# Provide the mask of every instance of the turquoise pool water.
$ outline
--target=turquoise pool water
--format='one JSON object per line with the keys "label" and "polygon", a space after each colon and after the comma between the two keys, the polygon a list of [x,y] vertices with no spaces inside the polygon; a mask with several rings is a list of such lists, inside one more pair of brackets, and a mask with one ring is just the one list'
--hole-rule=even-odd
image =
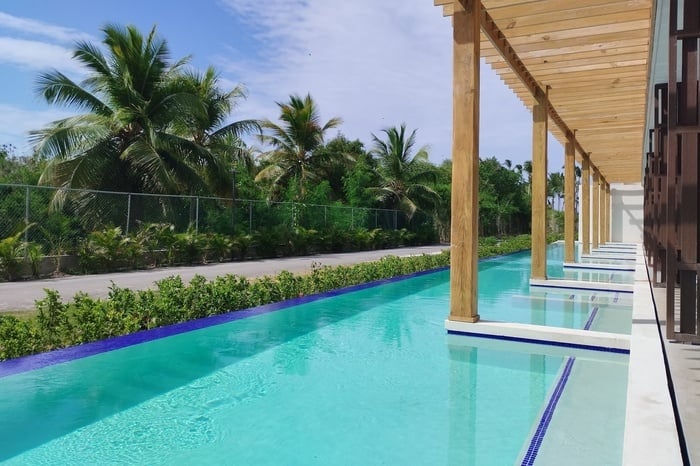
{"label": "turquoise pool water", "polygon": [[[500,257],[482,262],[480,266],[479,279],[479,313],[482,319],[578,329],[584,329],[588,323],[589,330],[626,334],[631,333],[632,303],[632,295],[625,293],[583,290],[530,288],[530,255],[528,251],[510,256]],[[553,244],[548,249],[548,277],[553,278],[563,278],[583,280],[590,279],[590,273],[577,277],[571,276],[565,277],[563,266],[563,244]],[[614,273],[625,283],[633,278],[633,272],[617,272],[606,272],[607,276]],[[449,282],[441,285],[447,299],[449,292]]]}
{"label": "turquoise pool water", "polygon": [[[31,371],[0,378],[0,460],[12,464],[437,464],[499,465],[521,463],[567,361],[575,357],[568,383],[562,392],[537,464],[551,464],[547,458],[561,458],[566,428],[600,431],[602,444],[588,442],[591,436],[568,439],[599,464],[620,462],[624,421],[627,356],[445,335],[444,324],[448,305],[447,272],[440,272],[300,305]],[[513,297],[526,292],[527,253],[480,263],[481,316],[500,309],[496,290],[507,290],[512,309]]]}

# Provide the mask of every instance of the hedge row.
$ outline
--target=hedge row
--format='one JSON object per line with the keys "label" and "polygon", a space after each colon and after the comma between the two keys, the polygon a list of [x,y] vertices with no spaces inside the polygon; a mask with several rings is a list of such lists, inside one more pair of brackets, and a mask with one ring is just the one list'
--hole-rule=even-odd
{"label": "hedge row", "polygon": [[[113,286],[107,299],[94,299],[83,293],[78,294],[69,302],[63,303],[56,291],[46,290],[46,297],[36,303],[37,315],[28,319],[0,315],[0,360],[47,351],[176,323],[229,312],[354,285],[449,265],[449,254],[446,250],[440,254],[401,258],[389,256],[377,261],[348,266],[324,267],[314,265],[310,274],[297,275],[284,271],[273,277],[268,276],[252,280],[236,275],[223,276],[210,281],[198,275],[187,285],[178,275],[158,281],[154,290],[134,291]],[[530,235],[523,235],[498,242],[486,241],[480,246],[480,256],[510,253],[530,248]]]}

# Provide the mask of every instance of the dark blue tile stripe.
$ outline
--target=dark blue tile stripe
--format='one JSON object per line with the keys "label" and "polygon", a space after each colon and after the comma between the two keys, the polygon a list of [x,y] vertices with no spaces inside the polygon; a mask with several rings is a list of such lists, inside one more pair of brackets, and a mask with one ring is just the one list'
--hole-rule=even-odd
{"label": "dark blue tile stripe", "polygon": [[572,356],[567,361],[563,371],[556,385],[553,393],[540,419],[535,433],[532,438],[526,454],[521,462],[521,466],[532,466],[534,463],[559,400],[569,378],[575,360]]}
{"label": "dark blue tile stripe", "polygon": [[588,319],[584,327],[584,330],[589,330],[598,312],[598,308],[596,305],[592,310]]}
{"label": "dark blue tile stripe", "polygon": [[347,287],[330,291],[259,306],[218,315],[137,332],[130,334],[38,354],[21,357],[0,362],[0,378],[11,375],[90,356],[97,354],[183,333],[284,309],[298,305],[387,284],[412,278],[449,270],[449,266],[432,269]]}
{"label": "dark blue tile stripe", "polygon": [[594,288],[584,287],[566,286],[556,285],[534,284],[530,284],[531,287],[545,288],[554,289],[568,289],[577,290],[588,291],[609,292],[614,293],[614,292],[631,294],[634,292],[633,291],[610,289]]}
{"label": "dark blue tile stripe", "polygon": [[599,346],[585,344],[543,340],[521,337],[498,335],[486,334],[475,332],[448,330],[447,333],[450,334],[482,338],[527,343],[570,348],[621,354],[628,354],[630,353],[629,349],[625,349]]}
{"label": "dark blue tile stripe", "polygon": [[[565,265],[564,268],[571,269],[592,270],[601,271],[599,270],[608,271],[612,269],[607,268],[589,267],[581,266],[569,265]],[[633,268],[617,268],[613,270],[624,272],[633,272],[636,270]]]}

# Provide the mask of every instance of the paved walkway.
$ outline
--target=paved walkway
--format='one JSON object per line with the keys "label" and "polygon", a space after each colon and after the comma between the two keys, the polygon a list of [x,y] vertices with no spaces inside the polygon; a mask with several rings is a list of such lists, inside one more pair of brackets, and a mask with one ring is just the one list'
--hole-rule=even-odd
{"label": "paved walkway", "polygon": [[444,245],[359,252],[355,253],[323,254],[319,255],[215,264],[186,267],[161,268],[149,270],[109,274],[69,276],[60,278],[21,282],[12,282],[0,283],[0,312],[27,310],[34,309],[35,300],[45,297],[44,289],[56,289],[64,300],[69,299],[78,292],[82,291],[94,297],[106,297],[112,283],[120,287],[137,290],[149,288],[158,280],[178,274],[187,282],[197,274],[211,279],[221,275],[234,274],[252,277],[276,274],[281,271],[300,272],[310,271],[312,263],[331,266],[352,264],[376,260],[387,255],[405,256],[426,254],[438,252],[449,247]]}

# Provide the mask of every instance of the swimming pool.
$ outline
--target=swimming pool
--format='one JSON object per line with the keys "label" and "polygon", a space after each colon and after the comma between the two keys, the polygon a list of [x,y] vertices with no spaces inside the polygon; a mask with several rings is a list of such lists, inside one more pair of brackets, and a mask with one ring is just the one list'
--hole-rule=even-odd
{"label": "swimming pool", "polygon": [[[627,355],[445,335],[444,324],[448,305],[447,286],[448,272],[442,271],[294,306],[0,378],[0,459],[10,464],[421,464],[546,464],[574,445],[589,461],[620,462],[624,425]],[[497,301],[490,293],[500,288],[515,294],[527,293],[528,254],[481,262],[480,281],[482,316]]]}

